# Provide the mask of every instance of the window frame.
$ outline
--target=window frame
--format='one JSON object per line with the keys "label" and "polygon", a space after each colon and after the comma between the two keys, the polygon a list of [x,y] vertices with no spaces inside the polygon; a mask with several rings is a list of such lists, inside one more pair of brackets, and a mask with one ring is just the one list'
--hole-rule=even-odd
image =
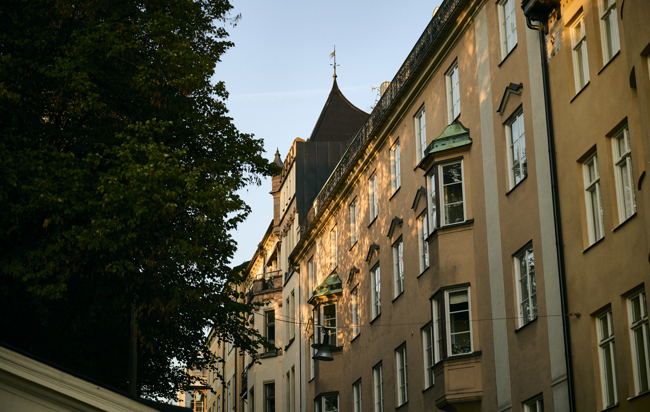
{"label": "window frame", "polygon": [[377,172],[373,173],[368,182],[369,184],[368,188],[369,196],[368,195],[369,202],[368,206],[369,210],[369,224],[375,221],[378,216],[378,181]]}
{"label": "window frame", "polygon": [[398,139],[390,149],[391,187],[391,194],[396,193],[401,186],[401,162],[400,143]]}
{"label": "window frame", "polygon": [[536,396],[535,397],[524,402],[523,401],[524,412],[542,412],[544,411],[544,407],[543,396],[541,393],[540,395]]}
{"label": "window frame", "polygon": [[[618,389],[618,383],[616,357],[614,327],[612,312],[611,307],[596,317],[596,327],[598,343],[599,373],[600,372],[602,408],[603,409],[615,406],[619,402]],[[607,330],[603,327],[603,320],[606,324]],[[607,363],[607,353],[609,356],[609,366]],[[611,386],[611,392],[607,389]],[[607,331],[607,336],[604,335]]]}
{"label": "window frame", "polygon": [[[598,0],[599,17],[601,33],[601,41],[603,57],[603,65],[607,64],[620,50],[620,37],[618,28],[617,9],[616,0]],[[603,2],[612,3],[605,5]]]}
{"label": "window frame", "polygon": [[350,205],[349,209],[350,215],[350,237],[351,241],[350,244],[350,248],[355,245],[358,241],[358,203],[356,198]]}
{"label": "window frame", "polygon": [[[263,408],[264,412],[275,412],[276,408],[276,404],[275,399],[276,401],[275,390],[275,384],[274,380],[269,382],[263,382]],[[271,387],[273,392],[271,397],[269,395],[269,390]],[[271,401],[273,402],[273,406],[271,409],[269,403]]]}
{"label": "window frame", "polygon": [[419,252],[420,274],[429,268],[430,263],[428,241],[427,243],[428,233],[428,216],[426,212],[419,217],[417,221],[418,227],[418,240]]}
{"label": "window frame", "polygon": [[383,366],[381,361],[372,368],[373,374],[373,384],[374,406],[374,412],[384,412],[384,407],[383,384]]}
{"label": "window frame", "polygon": [[[439,227],[443,227],[454,224],[463,222],[467,220],[465,203],[466,204],[465,184],[464,161],[462,158],[457,160],[443,163],[437,165],[437,182],[439,186],[441,194],[437,199],[439,203],[436,207],[440,212],[440,220]],[[451,183],[447,186],[460,183],[462,190],[462,199],[460,202],[448,203],[450,204],[445,203],[445,197],[444,168],[456,164],[460,164],[461,177],[461,181]],[[451,204],[457,204],[462,203],[463,215],[462,220],[448,223],[446,220],[448,219],[446,208]]]}
{"label": "window frame", "polygon": [[315,288],[315,273],[314,258],[313,256],[309,259],[308,264],[308,271],[309,293],[309,299],[313,296]]}
{"label": "window frame", "polygon": [[[534,256],[533,243],[531,241],[513,255],[513,264],[515,276],[518,314],[518,327],[520,328],[537,319],[538,315],[536,288],[536,282],[534,264]],[[524,305],[526,301],[529,303],[529,314],[525,315]],[[522,274],[522,262],[524,262],[526,267],[525,269],[526,273]],[[526,300],[523,296],[524,292],[523,288],[525,283]],[[530,263],[531,257],[533,260],[533,265],[531,270]],[[531,285],[535,285],[535,291]]]}
{"label": "window frame", "polygon": [[[650,335],[648,319],[647,303],[645,289],[640,289],[627,298],[629,327],[630,331],[630,339],[633,367],[635,396],[650,390]],[[635,319],[635,309],[634,300],[639,298],[639,319]],[[639,347],[639,331],[642,343],[644,347]],[[643,361],[645,365],[640,364]],[[643,360],[640,359],[642,354]]]}
{"label": "window frame", "polygon": [[330,270],[332,271],[337,268],[338,264],[338,235],[337,226],[333,226],[335,227],[330,231],[330,253],[331,265]]}
{"label": "window frame", "polygon": [[[333,327],[335,330],[330,329],[320,328],[319,335],[319,343],[324,342],[325,332],[326,330],[329,331],[329,345],[334,347],[338,346],[338,302],[328,302],[323,304],[319,306],[319,324],[328,328]],[[325,318],[325,308],[330,306],[334,306],[334,317]],[[333,319],[333,326],[326,324],[329,320],[330,323]]]}
{"label": "window frame", "polygon": [[419,108],[414,117],[415,136],[416,158],[416,164],[419,164],[425,156],[426,144],[426,114],[425,107],[423,104],[420,109]]}
{"label": "window frame", "polygon": [[[502,61],[507,57],[510,52],[514,49],[517,44],[517,31],[515,13],[516,9],[514,0],[501,0],[497,3],[498,8],[500,31]],[[511,30],[508,30],[508,22],[511,26]],[[514,39],[510,44],[508,41],[509,39]],[[507,9],[510,4],[510,10]]]}
{"label": "window frame", "polygon": [[404,249],[403,240],[401,236],[392,246],[393,262],[393,273],[394,299],[401,295],[404,291]]}
{"label": "window frame", "polygon": [[430,174],[427,177],[427,181],[428,185],[427,190],[427,211],[429,224],[428,233],[433,233],[440,225],[438,220],[440,216],[439,211],[440,206],[439,203],[439,185],[438,178],[439,174],[438,169],[439,165],[435,165],[431,170]]}
{"label": "window frame", "polygon": [[[264,311],[264,336],[271,344],[275,345],[276,336],[275,323],[275,309],[272,309]],[[275,349],[270,349],[266,348],[265,353],[275,353]],[[273,313],[273,322],[269,322],[269,314]],[[273,339],[269,339],[271,327],[273,332]]]}
{"label": "window frame", "polygon": [[434,385],[434,376],[433,367],[435,364],[435,355],[433,329],[433,323],[431,322],[421,329],[423,352],[424,381],[424,389],[427,389]]}
{"label": "window frame", "polygon": [[574,78],[576,94],[588,84],[590,79],[589,75],[588,54],[584,14],[580,14],[570,26],[572,51],[574,71]]}
{"label": "window frame", "polygon": [[376,319],[381,313],[381,279],[380,266],[378,262],[371,270],[371,302],[371,310],[372,320]]}
{"label": "window frame", "polygon": [[[595,150],[583,163],[583,172],[587,222],[589,245],[592,245],[604,237],[604,221],[599,169],[598,166],[598,155]],[[592,180],[590,173],[590,164],[593,165],[594,177]],[[595,201],[599,214],[594,208],[594,203]]]}
{"label": "window frame", "polygon": [[450,124],[461,115],[460,101],[459,78],[459,69],[458,60],[455,60],[454,62],[445,74],[447,89],[448,124]]}
{"label": "window frame", "polygon": [[356,412],[362,412],[362,389],[361,382],[362,382],[361,378],[354,382],[353,385],[353,411]]}
{"label": "window frame", "polygon": [[[523,181],[527,176],[527,158],[526,153],[525,130],[523,109],[519,108],[508,120],[505,125],[507,150],[509,190],[513,189]],[[515,167],[515,146],[518,153],[518,165]],[[517,175],[514,170],[519,167],[519,178],[517,181]],[[515,125],[517,130],[517,140],[514,139]]]}
{"label": "window frame", "polygon": [[408,371],[407,352],[406,343],[404,343],[395,350],[396,368],[396,380],[397,402],[397,407],[401,406],[408,402]]}
{"label": "window frame", "polygon": [[[637,210],[633,168],[630,143],[629,128],[627,124],[612,137],[612,150],[615,179],[618,211],[619,224],[624,222],[634,215]],[[624,144],[625,152],[621,153],[621,139]],[[626,195],[625,191],[626,185],[630,190]],[[622,172],[625,168],[626,172]]]}
{"label": "window frame", "polygon": [[[471,289],[469,285],[467,286],[453,287],[443,290],[438,293],[431,299],[434,324],[434,346],[436,354],[436,362],[446,359],[469,354],[474,353],[473,339],[474,335],[472,321]],[[452,333],[450,330],[451,320],[450,301],[449,296],[454,293],[465,291],[467,298],[467,309],[462,311],[467,311],[468,315],[468,331]],[[469,351],[457,353],[453,353],[451,341],[452,334],[460,335],[462,333],[469,333]],[[461,310],[453,313],[461,313]]]}
{"label": "window frame", "polygon": [[351,305],[352,327],[352,339],[356,338],[360,333],[360,313],[359,290],[359,286],[356,286],[351,292]]}

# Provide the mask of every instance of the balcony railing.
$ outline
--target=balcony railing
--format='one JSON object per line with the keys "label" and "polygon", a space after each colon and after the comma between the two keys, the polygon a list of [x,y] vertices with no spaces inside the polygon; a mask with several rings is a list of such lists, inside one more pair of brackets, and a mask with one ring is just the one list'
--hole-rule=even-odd
{"label": "balcony railing", "polygon": [[390,108],[397,99],[420,64],[431,48],[435,41],[446,28],[446,24],[452,17],[461,3],[465,3],[468,0],[445,0],[433,17],[409,54],[386,90],[364,124],[354,137],[345,153],[316,198],[312,207],[300,223],[300,234],[304,235],[318,214],[319,208],[323,206],[333,192],[339,185],[344,175],[357,158]]}
{"label": "balcony railing", "polygon": [[257,279],[253,281],[247,293],[247,302],[250,303],[255,295],[283,289],[282,288],[283,282],[283,277],[281,271],[277,270],[278,271],[269,272],[264,274]]}

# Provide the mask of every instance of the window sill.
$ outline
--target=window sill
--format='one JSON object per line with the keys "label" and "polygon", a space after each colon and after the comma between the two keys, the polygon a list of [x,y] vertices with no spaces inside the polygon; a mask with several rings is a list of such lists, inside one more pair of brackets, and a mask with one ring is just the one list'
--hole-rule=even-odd
{"label": "window sill", "polygon": [[454,355],[449,355],[449,356],[445,358],[440,360],[433,365],[433,368],[437,368],[438,366],[446,361],[456,360],[461,359],[474,357],[482,355],[482,351],[475,351],[473,352],[464,354]]}
{"label": "window sill", "polygon": [[580,94],[581,94],[583,90],[585,90],[590,83],[590,81],[588,81],[575,95],[570,101],[571,104]]}
{"label": "window sill", "polygon": [[350,246],[349,251],[351,251],[354,247],[355,246],[356,246],[358,242],[358,240],[357,240]]}
{"label": "window sill", "polygon": [[601,75],[600,74],[620,53],[620,50],[619,50],[610,58],[598,72],[597,75]]}
{"label": "window sill", "polygon": [[378,216],[379,215],[375,216],[372,220],[368,225],[367,228],[370,228],[374,223],[377,220]]}
{"label": "window sill", "polygon": [[418,280],[423,274],[427,272],[430,266],[426,267],[417,277]]}
{"label": "window sill", "polygon": [[288,343],[284,348],[285,353],[291,345],[295,340],[295,337],[294,337],[290,339]]}
{"label": "window sill", "polygon": [[581,252],[584,253],[585,253],[604,240],[604,235],[603,237],[593,243]]}
{"label": "window sill", "polygon": [[381,313],[380,313],[374,317],[369,323],[370,324],[371,324],[377,320],[381,315]]}
{"label": "window sill", "polygon": [[357,333],[356,337],[355,335],[354,338],[349,342],[351,343],[355,341],[359,338],[360,334],[360,333],[361,332]]}
{"label": "window sill", "polygon": [[501,66],[506,60],[514,51],[517,47],[518,43],[513,46],[513,47],[506,55],[501,61],[498,65],[499,69]]}
{"label": "window sill", "polygon": [[619,405],[619,403],[616,403],[615,405],[608,407],[599,411],[600,412],[604,412],[612,410],[615,408],[617,408]]}
{"label": "window sill", "polygon": [[507,196],[511,193],[520,185],[526,180],[528,175],[526,175],[507,192],[506,193],[505,195]]}
{"label": "window sill", "polygon": [[650,390],[641,393],[629,398],[627,398],[627,401],[633,401],[639,398],[644,397],[649,394],[650,394]]}
{"label": "window sill", "polygon": [[521,331],[523,329],[532,324],[536,322],[539,316],[536,317],[528,322],[522,326],[514,330],[516,331],[513,332],[517,333]]}
{"label": "window sill", "polygon": [[268,352],[263,354],[262,354],[258,357],[261,359],[276,357],[277,357],[277,352]]}
{"label": "window sill", "polygon": [[431,384],[430,386],[422,390],[422,393],[424,393],[428,391],[434,387],[434,384]]}
{"label": "window sill", "polygon": [[396,407],[395,406],[395,410],[397,410],[403,407],[408,404],[408,399],[407,401]]}
{"label": "window sill", "polygon": [[635,212],[624,221],[614,228],[612,230],[612,232],[618,231],[617,230],[628,222],[632,219],[637,215],[637,212]]}
{"label": "window sill", "polygon": [[404,294],[404,291],[401,292],[390,302],[393,303]]}
{"label": "window sill", "polygon": [[442,230],[454,228],[466,225],[470,225],[474,223],[474,219],[469,219],[464,221],[446,225],[435,228],[429,235],[425,240],[425,241],[429,242],[430,239],[440,231]]}
{"label": "window sill", "polygon": [[400,187],[397,188],[393,193],[389,199],[390,202],[400,190],[401,188],[401,184]]}

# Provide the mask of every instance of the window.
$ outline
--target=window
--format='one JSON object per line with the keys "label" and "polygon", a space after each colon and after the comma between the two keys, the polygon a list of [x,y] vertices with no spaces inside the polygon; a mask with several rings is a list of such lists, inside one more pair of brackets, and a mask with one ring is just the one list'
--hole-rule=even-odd
{"label": "window", "polygon": [[275,412],[275,386],[274,381],[270,383],[264,383],[264,412]]}
{"label": "window", "polygon": [[426,239],[428,237],[427,216],[425,213],[418,221],[418,235],[419,251],[420,273],[424,272],[429,266],[429,260],[428,245]]}
{"label": "window", "polygon": [[[255,398],[254,387],[251,387],[249,393],[250,398],[249,405],[249,410],[250,412],[254,412],[255,410]],[[219,397],[217,401],[220,406],[219,399]],[[220,412],[220,407],[219,405],[219,411],[217,412]]]}
{"label": "window", "polygon": [[501,40],[502,60],[510,53],[517,43],[516,23],[515,14],[515,0],[502,0],[498,2],[500,29]]}
{"label": "window", "polygon": [[582,89],[586,85],[589,80],[587,49],[584,20],[584,16],[580,16],[571,28],[571,32],[573,53],[574,73],[576,93]]}
{"label": "window", "polygon": [[337,346],[337,310],[336,303],[323,305],[320,309],[321,313],[322,325],[326,328],[320,328],[320,342],[324,342],[325,334],[329,333],[329,346]]}
{"label": "window", "polygon": [[377,180],[377,176],[378,175],[374,174],[369,181],[369,212],[370,222],[374,221],[378,215],[378,193]]}
{"label": "window", "polygon": [[357,242],[358,238],[358,214],[357,201],[355,200],[350,206],[350,235],[351,241],[350,245],[351,247]]}
{"label": "window", "polygon": [[390,148],[391,181],[391,185],[392,193],[395,193],[401,186],[400,156],[400,145],[398,141]]}
{"label": "window", "polygon": [[393,247],[394,276],[394,297],[399,296],[404,290],[404,272],[403,249],[403,242],[401,238],[397,242]]}
{"label": "window", "polygon": [[337,229],[335,226],[330,232],[330,246],[331,266],[331,270],[333,270],[337,267],[338,263],[338,259],[337,236]]}
{"label": "window", "polygon": [[427,232],[433,232],[438,224],[438,217],[437,213],[438,209],[438,198],[437,194],[438,190],[438,182],[437,177],[438,175],[437,168],[434,168],[432,173],[429,179],[427,179],[429,184],[428,186],[429,198],[428,206],[429,210],[429,218],[430,230]]}
{"label": "window", "polygon": [[291,379],[290,383],[291,387],[290,393],[291,405],[291,412],[295,412],[296,406],[296,401],[295,403],[296,397],[295,390],[296,386],[295,381],[295,366],[292,366],[291,371]]}
{"label": "window", "polygon": [[396,355],[397,373],[397,382],[398,402],[397,406],[401,406],[408,401],[408,383],[407,362],[407,358],[406,345],[404,344],[399,348],[395,351]]}
{"label": "window", "polygon": [[290,297],[291,308],[290,313],[291,313],[290,318],[290,322],[295,322],[292,324],[293,323],[288,323],[287,327],[291,330],[291,334],[290,335],[291,339],[295,339],[295,325],[297,322],[297,318],[295,303],[295,294],[293,290],[292,291]]}
{"label": "window", "polygon": [[226,407],[226,411],[229,412],[232,410],[232,406],[231,399],[232,401],[231,390],[231,382],[230,380],[227,384],[227,390]]}
{"label": "window", "polygon": [[381,305],[380,282],[380,268],[378,264],[371,271],[371,304],[372,306],[371,311],[373,319],[381,314]]}
{"label": "window", "polygon": [[416,154],[416,163],[420,163],[425,156],[426,144],[426,129],[425,110],[423,106],[418,112],[414,118],[415,124],[415,132]]}
{"label": "window", "polygon": [[527,176],[527,163],[523,112],[518,112],[506,125],[506,134],[508,149],[509,188],[512,189]]}
{"label": "window", "polygon": [[285,305],[285,312],[284,316],[285,322],[284,326],[285,334],[285,341],[288,345],[288,343],[290,339],[290,329],[291,329],[288,325],[287,321],[290,322],[292,317],[291,315],[290,308],[290,298],[289,296],[286,300]]}
{"label": "window", "polygon": [[600,185],[597,154],[593,154],[583,165],[583,170],[585,186],[585,194],[587,214],[587,219],[589,242],[590,245],[601,239],[604,235],[602,202],[601,198]]}
{"label": "window", "polygon": [[337,412],[339,411],[338,404],[338,394],[335,394],[331,395],[326,395],[321,397],[322,403],[322,411],[325,412]]}
{"label": "window", "polygon": [[286,412],[291,412],[291,407],[292,403],[291,398],[291,388],[290,373],[289,370],[286,374],[285,393],[286,400],[285,404],[285,408]]}
{"label": "window", "polygon": [[361,384],[361,380],[359,379],[358,381],[353,384],[354,409],[354,412],[362,412],[362,399]]}
{"label": "window", "polygon": [[514,266],[517,285],[517,303],[519,312],[518,316],[520,328],[537,318],[537,311],[536,288],[534,258],[533,247],[532,242],[514,256]]}
{"label": "window", "polygon": [[309,286],[309,297],[311,298],[313,295],[315,288],[314,265],[314,261],[313,256],[308,262],[308,266]]}
{"label": "window", "polygon": [[448,122],[451,123],[460,115],[460,100],[459,81],[459,77],[458,62],[456,61],[446,74],[447,91],[448,95],[447,97],[448,109]]}
{"label": "window", "polygon": [[439,166],[440,175],[439,182],[442,194],[441,203],[441,223],[447,225],[465,221],[464,194],[463,176],[462,165],[462,161],[457,162],[451,163]]}
{"label": "window", "polygon": [[540,395],[528,401],[524,402],[524,412],[543,412],[544,410],[543,403],[543,399],[541,395]]}
{"label": "window", "polygon": [[601,27],[601,32],[603,52],[603,58],[605,64],[620,50],[616,5],[616,0],[599,0],[599,7]]}
{"label": "window", "polygon": [[309,351],[311,352],[310,361],[310,380],[314,378],[315,376],[315,361],[313,357],[316,353],[316,351],[312,346],[314,343],[314,339],[312,335],[309,340]]}
{"label": "window", "polygon": [[[271,344],[275,344],[275,310],[270,310],[265,312],[265,337]],[[273,352],[276,350],[271,349],[267,349],[267,352]]]}
{"label": "window", "polygon": [[196,390],[188,392],[187,393],[191,399],[190,402],[190,407],[189,407],[192,412],[204,412],[206,405],[206,395],[205,391],[201,390]]}
{"label": "window", "polygon": [[603,406],[604,409],[618,404],[617,370],[616,365],[616,357],[614,335],[612,313],[611,309],[597,318],[597,330],[599,350],[599,358],[601,382]]}
{"label": "window", "polygon": [[374,412],[384,412],[383,387],[383,368],[381,363],[373,367],[374,393]]}
{"label": "window", "polygon": [[436,361],[439,361],[438,354],[441,358],[473,352],[472,345],[472,335],[471,318],[469,300],[469,288],[447,290],[438,295],[432,300],[434,323],[434,330]]}
{"label": "window", "polygon": [[352,309],[351,307],[352,319],[352,338],[356,337],[360,332],[360,315],[359,308],[360,310],[359,303],[359,288],[358,286],[351,292],[351,303]]}
{"label": "window", "polygon": [[425,376],[424,385],[425,389],[428,388],[434,384],[434,374],[433,370],[434,362],[433,331],[433,327],[431,323],[424,328],[422,330],[423,351],[424,361],[424,378]]}
{"label": "window", "polygon": [[636,211],[636,204],[630,145],[629,129],[626,125],[625,128],[615,135],[612,140],[615,176],[619,216],[619,222],[622,223],[633,215]]}
{"label": "window", "polygon": [[639,394],[650,390],[650,384],[649,380],[650,376],[650,334],[648,324],[648,315],[645,289],[630,297],[628,301],[628,311],[630,322],[632,352],[633,368],[634,370],[635,394]]}
{"label": "window", "polygon": [[221,412],[221,409],[222,405],[220,395],[217,398],[217,412]]}

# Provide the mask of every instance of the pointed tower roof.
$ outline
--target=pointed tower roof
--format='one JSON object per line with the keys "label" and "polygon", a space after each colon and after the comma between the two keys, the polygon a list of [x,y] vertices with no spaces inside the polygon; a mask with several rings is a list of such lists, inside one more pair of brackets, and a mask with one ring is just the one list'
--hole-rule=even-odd
{"label": "pointed tower roof", "polygon": [[359,109],[346,99],[340,90],[334,77],[333,85],[329,95],[311,135],[308,141],[318,142],[322,142],[326,141],[348,143],[365,122],[369,114]]}
{"label": "pointed tower roof", "polygon": [[274,161],[273,161],[276,165],[281,166],[283,165],[283,163],[281,159],[281,154],[280,156],[279,148],[276,148],[276,152]]}

